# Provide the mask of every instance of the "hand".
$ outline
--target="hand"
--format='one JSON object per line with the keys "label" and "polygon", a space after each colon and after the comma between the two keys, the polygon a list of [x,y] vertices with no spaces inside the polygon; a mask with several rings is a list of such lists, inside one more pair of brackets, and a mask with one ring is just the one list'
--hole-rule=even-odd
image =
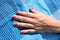
{"label": "hand", "polygon": [[[54,26],[55,22],[56,22],[55,19],[52,18],[49,16],[40,12],[39,12],[32,8],[30,8],[31,12],[17,12],[16,15],[12,16],[12,19],[14,19],[14,20],[18,20],[23,22],[16,22],[14,23],[14,26],[16,26],[16,27],[24,27],[24,28],[30,28],[25,30],[22,30],[21,33],[28,33],[31,32],[32,33],[32,32],[55,32],[57,27]],[[32,13],[31,13],[32,12]]]}

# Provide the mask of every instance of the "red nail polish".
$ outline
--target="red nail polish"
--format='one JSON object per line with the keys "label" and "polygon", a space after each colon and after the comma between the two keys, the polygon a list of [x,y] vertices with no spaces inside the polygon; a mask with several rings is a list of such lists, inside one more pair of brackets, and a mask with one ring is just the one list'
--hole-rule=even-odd
{"label": "red nail polish", "polygon": [[25,34],[25,32],[20,32],[20,34]]}
{"label": "red nail polish", "polygon": [[21,13],[20,12],[16,12],[16,15],[20,15]]}
{"label": "red nail polish", "polygon": [[16,23],[12,24],[16,27],[19,25]]}
{"label": "red nail polish", "polygon": [[16,19],[16,16],[12,16],[12,19]]}

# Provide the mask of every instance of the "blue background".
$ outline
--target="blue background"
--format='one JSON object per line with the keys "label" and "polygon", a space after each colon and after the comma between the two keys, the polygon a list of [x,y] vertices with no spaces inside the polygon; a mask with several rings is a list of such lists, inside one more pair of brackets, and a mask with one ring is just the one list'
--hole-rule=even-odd
{"label": "blue background", "polygon": [[60,12],[59,14],[60,8],[60,0],[0,0],[0,40],[58,40],[60,38],[60,34],[58,33],[43,33],[29,34],[23,34],[25,35],[20,34],[20,30],[23,28],[15,28],[13,25],[13,23],[16,22],[11,20],[11,16],[16,14],[17,11],[20,11],[29,12],[29,9],[31,6],[35,9],[48,15],[54,18],[59,19],[60,19]]}

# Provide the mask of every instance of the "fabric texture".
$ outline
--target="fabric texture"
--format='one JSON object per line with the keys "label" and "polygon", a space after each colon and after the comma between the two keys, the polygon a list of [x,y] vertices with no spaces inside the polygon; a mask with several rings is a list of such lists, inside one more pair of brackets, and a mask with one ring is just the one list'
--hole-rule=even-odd
{"label": "fabric texture", "polygon": [[25,35],[20,34],[20,30],[24,29],[22,28],[15,28],[13,25],[13,23],[16,21],[11,20],[11,16],[16,14],[17,11],[20,11],[29,12],[29,9],[31,6],[35,9],[48,15],[56,19],[60,20],[60,0],[0,0],[0,40],[60,40],[60,34],[56,33],[43,33],[29,34],[23,34]]}

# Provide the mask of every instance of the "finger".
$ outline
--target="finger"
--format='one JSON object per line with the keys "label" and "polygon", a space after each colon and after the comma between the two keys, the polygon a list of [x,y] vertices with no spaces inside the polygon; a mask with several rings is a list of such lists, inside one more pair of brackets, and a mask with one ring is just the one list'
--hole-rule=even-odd
{"label": "finger", "polygon": [[28,33],[33,33],[37,31],[34,29],[26,29],[28,30],[23,30],[19,33],[23,34]]}
{"label": "finger", "polygon": [[45,32],[45,29],[42,27],[35,27],[35,30],[38,32]]}
{"label": "finger", "polygon": [[36,17],[33,13],[25,12],[16,12],[16,15],[19,15],[28,17],[32,18],[36,18]]}
{"label": "finger", "polygon": [[31,7],[30,6],[30,11],[34,13],[34,14],[38,14],[38,15],[43,13],[41,12],[40,12]]}
{"label": "finger", "polygon": [[35,26],[31,24],[27,23],[16,22],[13,24],[15,27],[19,27],[30,28],[35,28]]}
{"label": "finger", "polygon": [[11,19],[18,20],[24,22],[25,22],[33,24],[37,24],[38,22],[34,19],[26,17],[15,15],[11,17],[13,18]]}
{"label": "finger", "polygon": [[34,13],[37,13],[38,11],[31,7],[30,6],[30,11]]}

